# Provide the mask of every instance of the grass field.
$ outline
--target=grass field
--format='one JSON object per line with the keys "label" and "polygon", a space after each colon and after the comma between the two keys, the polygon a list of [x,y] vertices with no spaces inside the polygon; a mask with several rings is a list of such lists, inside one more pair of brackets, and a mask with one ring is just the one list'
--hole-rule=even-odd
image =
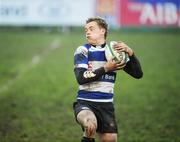
{"label": "grass field", "polygon": [[[53,33],[46,33],[38,31],[29,31],[7,32],[0,32],[0,142],[79,142],[81,137],[81,128],[75,122],[72,108],[72,104],[76,97],[76,92],[78,87],[73,72],[73,52],[78,46],[84,43],[84,35],[79,32],[74,32],[69,34]],[[180,76],[179,72],[180,68],[180,34],[176,33],[136,33],[114,32],[109,35],[108,40],[122,40],[132,47],[139,58],[141,62],[144,74],[143,79],[139,80],[134,79],[123,72],[119,70],[117,81],[115,88],[115,94],[114,101],[116,109],[116,114],[119,130],[118,137],[118,142],[180,142]]]}

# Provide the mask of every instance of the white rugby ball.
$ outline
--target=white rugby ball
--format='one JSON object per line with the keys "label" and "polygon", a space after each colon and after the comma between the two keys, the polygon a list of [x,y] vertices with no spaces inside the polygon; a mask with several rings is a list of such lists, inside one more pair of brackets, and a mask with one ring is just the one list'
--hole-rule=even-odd
{"label": "white rugby ball", "polygon": [[116,44],[118,43],[115,41],[110,41],[110,45],[107,45],[105,48],[105,54],[107,61],[112,60],[118,61],[122,61],[123,60],[127,63],[129,60],[128,54],[127,54],[124,52],[119,52],[119,53],[112,47]]}

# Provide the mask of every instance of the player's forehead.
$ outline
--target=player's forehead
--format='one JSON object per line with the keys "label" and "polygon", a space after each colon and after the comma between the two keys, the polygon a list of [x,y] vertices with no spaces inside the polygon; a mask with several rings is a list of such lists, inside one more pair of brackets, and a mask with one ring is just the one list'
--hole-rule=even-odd
{"label": "player's forehead", "polygon": [[97,22],[93,21],[91,22],[90,22],[85,25],[85,29],[88,29],[94,27],[98,27],[98,26]]}

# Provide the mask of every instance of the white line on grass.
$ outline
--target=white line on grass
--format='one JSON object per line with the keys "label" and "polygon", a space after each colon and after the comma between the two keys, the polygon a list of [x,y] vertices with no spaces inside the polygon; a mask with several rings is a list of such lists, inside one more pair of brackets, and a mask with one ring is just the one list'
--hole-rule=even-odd
{"label": "white line on grass", "polygon": [[60,43],[58,39],[56,39],[52,41],[51,44],[40,53],[33,56],[29,64],[26,64],[19,74],[14,78],[13,79],[9,79],[6,83],[1,86],[0,87],[0,94],[6,91],[11,87],[13,86],[13,85],[17,80],[18,79],[22,76],[24,76],[22,75],[31,69],[31,68],[40,63],[41,60],[42,62],[43,58],[56,49],[60,47]]}
{"label": "white line on grass", "polygon": [[49,47],[44,50],[39,54],[33,56],[31,61],[29,67],[31,67],[37,64],[39,64],[39,63],[43,58],[44,57],[48,55],[46,54],[48,54],[54,50],[60,47],[59,39],[58,41],[57,39],[55,40],[51,43]]}

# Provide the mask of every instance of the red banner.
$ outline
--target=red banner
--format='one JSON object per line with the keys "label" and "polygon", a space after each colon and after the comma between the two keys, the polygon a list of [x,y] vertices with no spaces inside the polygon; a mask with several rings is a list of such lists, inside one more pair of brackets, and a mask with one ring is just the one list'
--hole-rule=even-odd
{"label": "red banner", "polygon": [[132,26],[136,27],[138,26],[153,27],[165,27],[169,26],[176,27],[180,26],[180,2],[177,0],[167,0],[169,1],[161,0],[120,0],[119,3],[120,6],[119,11],[119,16],[118,20],[119,24],[123,27],[128,27]]}

